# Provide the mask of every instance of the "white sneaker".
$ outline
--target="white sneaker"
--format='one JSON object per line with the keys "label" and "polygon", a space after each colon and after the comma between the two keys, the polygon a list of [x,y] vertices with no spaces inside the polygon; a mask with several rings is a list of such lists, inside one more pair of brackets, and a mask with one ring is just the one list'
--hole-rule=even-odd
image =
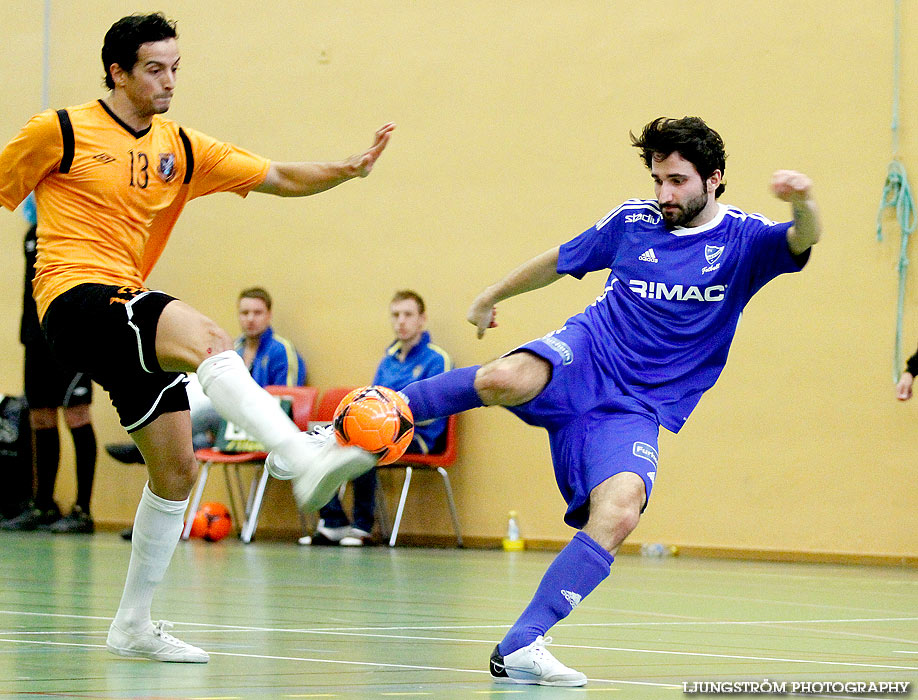
{"label": "white sneaker", "polygon": [[588,679],[584,674],[563,665],[544,647],[552,642],[551,637],[539,636],[534,642],[503,657],[496,646],[491,656],[489,665],[492,678],[495,682],[575,687],[586,685]]}
{"label": "white sneaker", "polygon": [[359,547],[370,542],[371,538],[371,533],[356,527],[350,527],[346,535],[340,539],[339,544],[346,547]]}
{"label": "white sneaker", "polygon": [[319,519],[314,535],[301,537],[297,542],[301,545],[334,546],[340,544],[343,539],[350,533],[352,528],[348,525],[336,527],[329,527],[325,525],[324,519]]}
{"label": "white sneaker", "polygon": [[170,622],[162,620],[152,624],[144,632],[134,633],[124,632],[113,623],[110,628],[106,644],[109,651],[120,656],[145,658],[165,662],[196,663],[208,663],[209,655],[201,649],[177,639],[166,631],[174,626]]}
{"label": "white sneaker", "polygon": [[357,447],[343,447],[336,442],[331,426],[321,426],[309,432],[296,435],[283,446],[283,451],[288,455],[293,454],[289,461],[280,459],[276,450],[269,454],[265,463],[270,474],[276,478],[292,480],[294,496],[301,511],[314,511],[326,505],[336,493],[340,485],[365,473],[376,464],[377,457]]}

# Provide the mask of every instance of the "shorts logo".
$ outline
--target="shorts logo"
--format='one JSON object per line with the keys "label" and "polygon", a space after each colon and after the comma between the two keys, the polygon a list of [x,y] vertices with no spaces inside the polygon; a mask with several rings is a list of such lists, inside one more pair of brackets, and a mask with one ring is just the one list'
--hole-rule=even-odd
{"label": "shorts logo", "polygon": [[175,155],[171,153],[164,154],[160,152],[159,157],[159,164],[157,169],[157,173],[161,180],[167,183],[171,181],[176,176],[175,163]]}
{"label": "shorts logo", "polygon": [[658,452],[650,445],[643,442],[635,442],[633,445],[633,455],[646,460],[652,463],[656,468],[658,460]]}
{"label": "shorts logo", "polygon": [[540,339],[560,356],[564,365],[568,365],[572,363],[573,359],[573,353],[569,345],[557,338],[552,336],[559,331],[555,331]]}
{"label": "shorts logo", "polygon": [[143,287],[122,286],[116,291],[115,296],[110,297],[109,304],[114,304],[118,303],[127,305],[135,296],[150,290]]}

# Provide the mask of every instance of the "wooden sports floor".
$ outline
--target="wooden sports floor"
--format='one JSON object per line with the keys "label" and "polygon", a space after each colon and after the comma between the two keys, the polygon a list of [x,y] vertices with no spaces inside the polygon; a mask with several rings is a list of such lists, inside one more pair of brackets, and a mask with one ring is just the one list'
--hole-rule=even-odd
{"label": "wooden sports floor", "polygon": [[0,698],[122,698],[216,700],[242,698],[553,698],[557,697],[684,698],[682,682],[735,680],[898,681],[918,682],[918,573],[913,569],[730,561],[678,558],[651,560],[621,555],[610,578],[553,631],[555,656],[591,678],[584,689],[494,685],[486,671],[490,651],[526,603],[553,555],[549,553],[407,548],[308,548],[281,542],[180,543],[171,568],[154,604],[154,617],[175,621],[174,633],[212,653],[208,665],[182,665],[120,659],[103,650],[107,628],[119,599],[130,546],[112,533],[83,536],[0,533]]}

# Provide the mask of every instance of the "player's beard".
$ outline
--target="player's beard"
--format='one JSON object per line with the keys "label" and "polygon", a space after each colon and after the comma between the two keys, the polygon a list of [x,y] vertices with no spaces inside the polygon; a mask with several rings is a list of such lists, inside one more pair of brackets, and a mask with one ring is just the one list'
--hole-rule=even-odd
{"label": "player's beard", "polygon": [[673,228],[679,226],[685,226],[696,218],[704,209],[707,205],[709,200],[709,193],[703,190],[698,196],[688,200],[684,205],[669,205],[677,208],[671,209],[664,209],[661,204],[661,212],[665,223],[668,228]]}

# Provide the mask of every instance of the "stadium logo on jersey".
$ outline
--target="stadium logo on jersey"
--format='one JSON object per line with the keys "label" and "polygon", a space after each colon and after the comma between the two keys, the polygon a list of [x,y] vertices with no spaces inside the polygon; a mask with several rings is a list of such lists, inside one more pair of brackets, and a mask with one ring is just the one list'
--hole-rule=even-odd
{"label": "stadium logo on jersey", "polygon": [[655,263],[659,262],[654,252],[653,248],[651,248],[642,253],[638,258],[638,260],[648,262]]}
{"label": "stadium logo on jersey", "polygon": [[625,219],[625,223],[644,222],[649,223],[654,225],[659,223],[661,219],[661,215],[656,215],[645,213],[637,213],[626,215]]}
{"label": "stadium logo on jersey", "polygon": [[567,600],[573,610],[582,601],[582,596],[572,591],[564,590],[562,588],[561,592],[562,596]]}
{"label": "stadium logo on jersey", "polygon": [[175,155],[171,153],[164,154],[160,152],[159,157],[159,163],[157,173],[162,181],[166,183],[170,182],[176,176],[175,164],[176,162]]}
{"label": "stadium logo on jersey", "polygon": [[642,298],[681,301],[719,302],[724,299],[727,285],[712,285],[707,287],[689,286],[678,284],[669,286],[664,283],[640,280],[632,280],[629,285],[630,290]]}
{"label": "stadium logo on jersey", "polygon": [[650,445],[643,442],[635,442],[633,445],[633,455],[646,460],[652,463],[656,468],[658,460],[658,452]]}

